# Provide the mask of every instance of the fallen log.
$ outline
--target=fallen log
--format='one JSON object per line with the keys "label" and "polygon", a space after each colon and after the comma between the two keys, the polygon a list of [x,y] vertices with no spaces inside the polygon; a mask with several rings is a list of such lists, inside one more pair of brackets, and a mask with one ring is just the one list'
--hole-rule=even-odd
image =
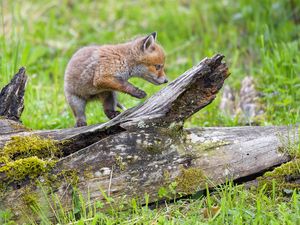
{"label": "fallen log", "polygon": [[[10,183],[1,197],[0,209],[12,209],[19,221],[24,221],[21,213],[27,203],[22,196],[27,196],[30,187],[30,194],[37,196],[34,203],[42,204],[43,200],[41,187],[51,186],[51,192],[57,194],[63,206],[69,209],[72,205],[72,194],[74,185],[91,203],[105,198],[104,193],[112,197],[117,203],[125,199],[138,198],[142,204],[145,193],[149,195],[150,203],[159,200],[158,191],[162,188],[166,188],[173,182],[176,192],[182,195],[191,194],[204,189],[206,184],[211,187],[224,183],[228,179],[236,179],[249,176],[264,171],[288,161],[290,157],[284,150],[287,142],[296,142],[299,130],[286,127],[254,127],[202,128],[184,129],[183,124],[186,119],[213,101],[229,74],[226,64],[222,62],[223,56],[216,55],[205,59],[172,82],[166,87],[138,106],[125,111],[115,118],[106,123],[84,127],[58,130],[40,131],[27,131],[14,129],[6,119],[1,121],[7,125],[4,131],[0,127],[0,147],[9,142],[13,136],[37,135],[59,141],[59,147],[63,153],[60,159],[49,173],[40,175],[38,179],[40,184],[33,183],[28,179]],[[0,182],[6,182],[6,176],[0,173]]]}

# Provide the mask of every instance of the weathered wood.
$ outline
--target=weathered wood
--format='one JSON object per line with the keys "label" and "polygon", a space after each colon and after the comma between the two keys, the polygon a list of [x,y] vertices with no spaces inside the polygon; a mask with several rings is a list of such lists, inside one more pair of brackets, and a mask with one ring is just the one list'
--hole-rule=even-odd
{"label": "weathered wood", "polygon": [[24,96],[25,88],[27,80],[27,77],[25,73],[25,68],[22,67],[18,72],[13,78],[11,82],[2,89],[0,93],[0,116],[4,117],[11,120],[18,121],[20,121],[19,120],[24,108]]}
{"label": "weathered wood", "polygon": [[[174,122],[179,122],[183,123],[185,119],[189,117],[207,105],[211,103],[222,86],[224,81],[229,75],[227,65],[221,62],[224,56],[218,54],[211,58],[206,58],[197,65],[187,71],[167,86],[140,105],[132,108],[125,111],[115,118],[105,123],[86,127],[58,130],[27,132],[17,135],[25,135],[38,134],[45,137],[49,137],[57,140],[64,141],[64,146],[61,146],[64,156],[68,155],[111,135],[122,132],[126,130],[134,129],[149,126],[167,126]],[[8,137],[1,138],[0,134],[0,147],[4,145]],[[0,132],[1,135],[1,127]]]}
{"label": "weathered wood", "polygon": [[[14,135],[38,135],[62,141],[61,148],[64,154],[51,172],[39,177],[40,184],[47,186],[50,181],[53,192],[58,195],[63,205],[67,208],[71,206],[72,191],[74,184],[86,199],[89,194],[91,202],[105,199],[100,189],[118,201],[137,197],[142,199],[147,192],[151,202],[158,200],[158,190],[162,187],[166,187],[174,181],[177,186],[175,192],[189,194],[205,189],[205,183],[212,187],[222,183],[227,179],[236,179],[247,176],[266,170],[289,160],[289,156],[283,151],[286,140],[297,142],[298,130],[286,127],[253,127],[205,128],[183,129],[183,122],[194,113],[212,102],[229,74],[226,64],[221,62],[223,56],[217,55],[211,58],[207,58],[172,82],[166,87],[138,106],[125,111],[115,118],[103,124],[99,124],[86,127],[44,131],[24,131],[22,127],[14,129],[14,125],[8,121],[0,120],[4,126],[0,130],[0,149]],[[22,183],[13,183],[0,199],[0,210],[11,208],[16,215],[20,217],[24,201],[23,196],[27,194],[30,186],[30,193],[39,196],[38,201],[43,202],[41,187],[31,184],[28,180]],[[0,182],[5,179],[5,175],[1,175]],[[74,175],[68,177],[69,172]]]}
{"label": "weathered wood", "polygon": [[[156,129],[150,128],[133,131],[126,131],[108,137],[60,160],[55,167],[53,174],[59,174],[65,171],[77,171],[76,176],[78,180],[76,186],[86,199],[88,195],[91,202],[105,199],[100,189],[115,199],[116,202],[131,198],[140,197],[143,204],[143,197],[147,192],[151,202],[158,200],[158,192],[161,187],[167,187],[172,181],[177,183],[176,191],[189,194],[204,190],[206,183],[211,187],[224,183],[228,179],[236,179],[258,173],[288,161],[290,157],[283,151],[287,141],[292,142],[297,141],[299,134],[297,129],[285,127],[244,127],[212,128],[198,128],[188,129],[178,132],[175,128],[165,127]],[[71,207],[72,186],[67,178],[58,176],[52,183],[52,191],[58,195],[65,208]],[[26,186],[8,192],[2,200],[3,208],[12,208],[14,212],[20,212],[19,207],[24,205],[22,197],[26,191]],[[41,191],[38,187],[35,191],[40,196]],[[40,178],[41,183],[47,182],[44,178]],[[40,202],[46,202],[41,196]]]}
{"label": "weathered wood", "polygon": [[[79,181],[78,186],[83,193],[87,193],[87,188],[97,200],[103,198],[99,192],[99,187],[107,190],[110,179],[110,172],[113,170],[110,192],[115,198],[125,194],[129,197],[142,196],[146,193],[157,197],[157,192],[160,187],[169,182],[175,181],[183,169],[196,168],[203,172],[203,180],[191,180],[195,185],[192,192],[203,189],[206,181],[211,186],[223,183],[227,179],[235,179],[251,175],[288,161],[289,157],[282,149],[286,145],[285,141],[296,141],[299,131],[285,127],[235,127],[233,128],[202,128],[187,129],[179,135],[169,128],[151,129],[144,129],[134,132],[125,132],[109,137],[98,142],[61,160],[57,165],[55,172],[68,169],[75,169],[85,164],[88,171],[80,170],[79,175]],[[189,192],[192,190],[179,190],[185,192]],[[63,192],[63,188],[57,192]],[[164,176],[168,173],[169,177]]]}

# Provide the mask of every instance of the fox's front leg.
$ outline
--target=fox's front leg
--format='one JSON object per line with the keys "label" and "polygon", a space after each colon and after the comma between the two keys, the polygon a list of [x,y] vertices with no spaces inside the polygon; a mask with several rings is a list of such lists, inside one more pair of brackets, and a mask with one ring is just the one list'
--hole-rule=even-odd
{"label": "fox's front leg", "polygon": [[129,94],[134,97],[141,99],[146,97],[147,95],[144,91],[136,87],[127,81],[121,81],[122,85],[121,89],[119,90],[122,92]]}
{"label": "fox's front leg", "polygon": [[95,82],[94,85],[100,88],[105,88],[110,89],[128,94],[134,97],[141,99],[145,97],[146,97],[147,94],[142,90],[136,87],[130,83],[126,80],[121,79],[117,78],[108,78]]}

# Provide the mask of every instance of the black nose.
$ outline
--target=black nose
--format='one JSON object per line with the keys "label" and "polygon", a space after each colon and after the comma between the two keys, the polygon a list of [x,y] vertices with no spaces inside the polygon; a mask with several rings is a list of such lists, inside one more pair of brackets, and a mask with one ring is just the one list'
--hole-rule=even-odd
{"label": "black nose", "polygon": [[168,83],[168,79],[166,79],[165,78],[164,83]]}

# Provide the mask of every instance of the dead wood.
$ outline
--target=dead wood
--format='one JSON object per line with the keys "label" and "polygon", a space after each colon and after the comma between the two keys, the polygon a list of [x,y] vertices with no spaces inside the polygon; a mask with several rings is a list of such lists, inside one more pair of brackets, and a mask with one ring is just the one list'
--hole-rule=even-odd
{"label": "dead wood", "polygon": [[24,97],[25,87],[27,79],[27,77],[25,73],[25,68],[22,67],[18,72],[13,78],[11,82],[2,89],[0,93],[0,116],[4,117],[11,120],[18,121],[20,121],[19,120],[24,108]]}
{"label": "dead wood", "polygon": [[176,193],[190,194],[203,190],[207,184],[211,187],[224,183],[228,179],[236,179],[249,176],[289,161],[289,157],[283,149],[286,144],[285,140],[296,142],[298,135],[298,130],[287,127],[244,127],[183,129],[184,121],[192,115],[213,101],[229,74],[226,64],[222,62],[223,56],[218,54],[211,58],[206,58],[140,105],[125,111],[115,118],[105,123],[84,127],[58,130],[38,131],[24,131],[22,127],[14,130],[14,126],[7,120],[0,121],[4,126],[0,128],[0,148],[4,146],[11,137],[18,135],[39,135],[61,141],[60,147],[64,153],[51,172],[39,177],[40,186],[30,183],[30,179],[10,184],[6,192],[2,194],[0,209],[11,208],[21,222],[21,209],[25,207],[24,197],[30,187],[30,193],[38,196],[37,203],[41,205],[44,200],[41,187],[48,188],[50,184],[53,193],[57,194],[65,208],[70,208],[72,204],[72,194],[74,185],[86,199],[89,194],[91,202],[105,199],[100,189],[110,196],[114,198],[116,203],[131,198],[140,198],[141,202],[145,194],[149,195],[150,203],[159,200],[158,192],[161,187],[168,187],[169,183],[176,182]]}

